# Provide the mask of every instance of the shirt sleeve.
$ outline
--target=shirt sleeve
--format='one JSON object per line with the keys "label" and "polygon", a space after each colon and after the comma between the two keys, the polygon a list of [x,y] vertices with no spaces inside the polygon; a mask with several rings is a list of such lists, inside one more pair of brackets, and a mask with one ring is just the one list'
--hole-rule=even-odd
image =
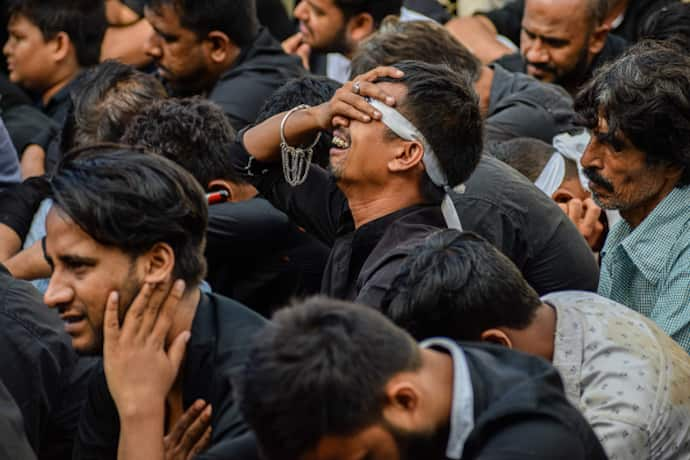
{"label": "shirt sleeve", "polygon": [[588,413],[588,420],[600,441],[606,452],[612,458],[636,458],[643,459],[654,458],[650,451],[651,442],[649,432],[643,428],[617,420],[609,418],[599,418],[595,415],[590,416]]}
{"label": "shirt sleeve", "polygon": [[669,273],[668,277],[664,280],[661,292],[652,311],[651,318],[685,350],[690,352],[690,307],[690,272],[690,247],[686,247],[676,259]]}
{"label": "shirt sleeve", "polygon": [[336,186],[334,178],[324,169],[315,165],[311,165],[306,181],[301,185],[293,187],[285,181],[280,163],[265,163],[254,160],[239,140],[234,144],[231,154],[234,168],[243,178],[256,187],[263,196],[274,206],[285,213],[297,224],[329,246],[332,246],[342,222],[349,214],[349,210],[345,196]]}
{"label": "shirt sleeve", "polygon": [[23,242],[30,228],[35,214],[41,203],[50,193],[50,186],[47,180],[42,177],[28,179],[22,183],[13,186],[0,194],[0,223],[4,224],[11,228],[19,237]]}
{"label": "shirt sleeve", "polygon": [[26,438],[21,413],[12,397],[0,380],[0,458],[32,460],[37,459]]}

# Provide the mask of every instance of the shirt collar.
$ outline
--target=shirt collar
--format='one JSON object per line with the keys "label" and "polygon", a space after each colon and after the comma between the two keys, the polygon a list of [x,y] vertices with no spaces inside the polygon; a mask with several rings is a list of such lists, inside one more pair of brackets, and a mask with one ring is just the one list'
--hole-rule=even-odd
{"label": "shirt collar", "polygon": [[474,393],[470,373],[465,354],[458,344],[449,339],[443,338],[431,338],[420,343],[421,348],[442,348],[450,353],[453,361],[453,395],[450,422],[450,432],[447,446],[446,455],[449,459],[460,460],[463,455],[464,444],[474,428]]}
{"label": "shirt collar", "polygon": [[658,281],[662,275],[670,252],[680,236],[690,222],[690,215],[686,212],[690,198],[690,185],[682,188],[674,188],[634,230],[623,219],[612,228],[603,251],[603,256],[620,246],[647,280],[654,282]]}

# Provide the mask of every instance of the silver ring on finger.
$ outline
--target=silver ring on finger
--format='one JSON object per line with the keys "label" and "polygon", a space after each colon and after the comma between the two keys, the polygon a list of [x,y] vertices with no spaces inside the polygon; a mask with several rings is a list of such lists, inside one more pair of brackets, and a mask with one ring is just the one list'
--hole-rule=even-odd
{"label": "silver ring on finger", "polygon": [[355,81],[353,84],[352,90],[354,94],[359,95],[360,95],[361,88],[361,84],[360,81]]}

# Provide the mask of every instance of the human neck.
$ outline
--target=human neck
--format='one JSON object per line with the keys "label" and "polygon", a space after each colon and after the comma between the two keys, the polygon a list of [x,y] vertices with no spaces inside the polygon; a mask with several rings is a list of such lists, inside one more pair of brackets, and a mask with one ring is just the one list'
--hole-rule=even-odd
{"label": "human neck", "polygon": [[71,73],[58,74],[58,76],[51,86],[46,90],[42,93],[41,100],[44,106],[48,104],[53,97],[58,93],[74,79],[79,72],[80,68]]}
{"label": "human neck", "polygon": [[637,228],[642,222],[663,200],[668,194],[672,192],[676,185],[677,181],[667,181],[658,194],[650,198],[639,206],[626,210],[621,210],[620,213],[621,217],[625,220],[632,229]]}
{"label": "human neck", "polygon": [[431,417],[439,422],[438,425],[440,426],[448,423],[451,417],[453,397],[454,379],[454,364],[451,355],[431,349],[421,349],[422,366],[421,372],[424,376],[425,386],[428,390],[431,407]]}
{"label": "human neck", "polygon": [[402,209],[415,205],[422,204],[424,200],[418,190],[417,184],[412,186],[408,183],[405,187],[390,187],[376,191],[373,193],[355,190],[351,187],[343,187],[342,189],[348,201],[349,206],[354,222],[356,229],[370,222]]}
{"label": "human neck", "polygon": [[198,286],[187,291],[176,308],[176,312],[172,319],[172,324],[165,343],[169,346],[179,334],[185,331],[191,331],[193,321],[196,314],[201,295],[201,292]]}
{"label": "human neck", "polygon": [[554,340],[557,323],[557,319],[556,310],[548,304],[543,303],[536,310],[534,319],[527,328],[520,330],[509,330],[509,334],[514,349],[527,353],[541,357],[552,362],[554,349]]}
{"label": "human neck", "polygon": [[487,66],[482,66],[478,80],[474,83],[474,87],[479,97],[479,105],[482,118],[486,118],[488,114],[489,110],[491,91],[494,75],[495,74],[494,70]]}

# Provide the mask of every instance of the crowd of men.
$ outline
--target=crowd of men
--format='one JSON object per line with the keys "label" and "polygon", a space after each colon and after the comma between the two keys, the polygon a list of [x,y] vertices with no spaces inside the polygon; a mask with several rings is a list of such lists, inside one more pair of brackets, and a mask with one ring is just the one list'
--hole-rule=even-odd
{"label": "crowd of men", "polygon": [[291,5],[275,0],[0,0],[0,364],[0,459],[439,460],[443,459],[690,460],[690,2],[679,0],[470,0],[300,0]]}

